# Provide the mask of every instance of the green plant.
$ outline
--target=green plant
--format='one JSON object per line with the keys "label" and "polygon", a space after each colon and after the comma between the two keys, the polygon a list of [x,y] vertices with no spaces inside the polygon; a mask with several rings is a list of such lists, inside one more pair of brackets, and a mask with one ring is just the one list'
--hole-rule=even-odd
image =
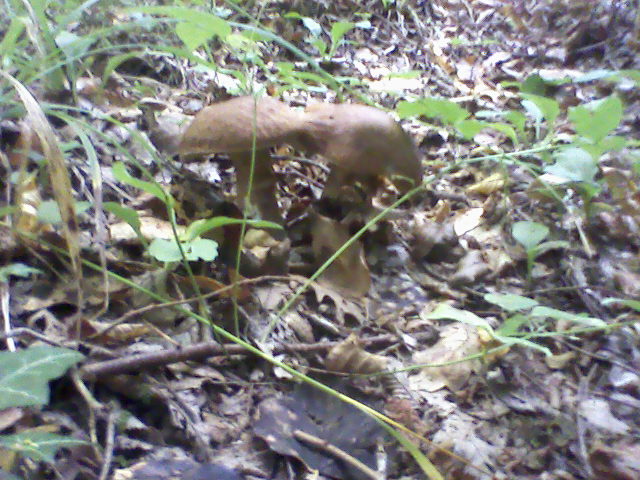
{"label": "green plant", "polygon": [[[502,324],[495,330],[487,320],[469,311],[455,308],[447,304],[439,304],[435,310],[424,318],[431,320],[455,320],[484,330],[496,341],[503,345],[510,346],[518,345],[537,350],[547,355],[551,355],[551,351],[545,346],[532,340],[547,336],[549,320],[564,321],[580,325],[583,328],[601,330],[607,328],[607,324],[602,320],[585,315],[571,313],[541,305],[537,300],[515,294],[485,294],[484,300],[501,308],[504,312]],[[568,330],[552,332],[557,336],[569,335],[576,332]],[[520,331],[525,326],[529,331]]]}
{"label": "green plant", "polygon": [[565,241],[552,241],[542,242],[549,234],[549,229],[544,225],[536,222],[528,221],[521,221],[513,224],[512,230],[512,234],[515,240],[519,242],[524,247],[527,257],[527,280],[531,281],[534,263],[536,258],[550,249],[566,248],[570,245]]}
{"label": "green plant", "polygon": [[[148,246],[148,253],[157,260],[162,262],[195,261],[201,259],[205,261],[213,261],[217,256],[217,242],[202,237],[202,235],[213,229],[233,224],[244,224],[259,228],[270,228],[281,229],[281,226],[272,222],[237,219],[226,217],[216,217],[206,220],[198,220],[189,225],[183,235],[178,234],[174,211],[175,199],[157,183],[138,179],[130,175],[123,163],[119,162],[113,165],[113,174],[116,179],[126,184],[142,190],[154,196],[163,202],[167,208],[175,236],[170,239],[156,238]],[[140,220],[136,212],[116,204],[109,203],[104,207],[131,226],[143,243],[147,243],[140,230]]]}
{"label": "green plant", "polygon": [[[58,347],[46,346],[36,346],[15,352],[0,352],[0,410],[12,407],[21,407],[46,405],[49,401],[49,389],[48,382],[63,375],[69,368],[82,360],[84,356],[76,351]],[[56,452],[61,448],[82,445],[88,442],[64,436],[32,429],[11,435],[0,435],[0,446],[36,461],[42,461],[53,463]]]}

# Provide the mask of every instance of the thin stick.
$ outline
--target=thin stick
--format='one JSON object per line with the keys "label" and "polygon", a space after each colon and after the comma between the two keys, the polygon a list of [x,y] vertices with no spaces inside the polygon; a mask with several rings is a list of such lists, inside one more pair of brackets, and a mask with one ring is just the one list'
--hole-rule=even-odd
{"label": "thin stick", "polygon": [[321,450],[334,457],[346,464],[356,469],[369,478],[373,480],[384,480],[384,477],[372,469],[356,458],[334,445],[324,440],[300,430],[295,430],[292,435],[298,440],[312,446],[317,449]]}

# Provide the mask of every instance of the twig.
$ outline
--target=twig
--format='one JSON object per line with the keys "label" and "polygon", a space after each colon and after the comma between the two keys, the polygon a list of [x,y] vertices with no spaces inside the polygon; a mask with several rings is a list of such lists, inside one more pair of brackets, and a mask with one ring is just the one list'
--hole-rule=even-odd
{"label": "twig", "polygon": [[330,444],[326,441],[300,430],[295,430],[293,433],[294,438],[315,448],[321,450],[356,469],[369,478],[375,480],[383,480],[383,477],[375,471],[367,466],[362,462],[346,452],[334,445]]}
{"label": "twig", "polygon": [[99,480],[107,480],[113,457],[115,434],[115,426],[117,415],[116,411],[112,408],[107,416],[107,423],[105,437],[105,443],[102,467],[100,473]]}
{"label": "twig", "polygon": [[[91,363],[80,368],[80,378],[92,379],[97,377],[138,371],[184,361],[201,360],[213,356],[246,354],[246,350],[243,346],[234,344],[221,344],[214,341],[195,344],[187,347],[133,355],[127,357]],[[285,344],[277,346],[273,349],[273,354],[292,353],[299,353],[325,351],[337,345],[339,341],[332,341],[307,344]],[[384,334],[361,340],[363,344],[367,346],[391,343],[398,340],[397,336],[390,334]],[[416,336],[420,341],[420,337],[432,336],[431,332]]]}

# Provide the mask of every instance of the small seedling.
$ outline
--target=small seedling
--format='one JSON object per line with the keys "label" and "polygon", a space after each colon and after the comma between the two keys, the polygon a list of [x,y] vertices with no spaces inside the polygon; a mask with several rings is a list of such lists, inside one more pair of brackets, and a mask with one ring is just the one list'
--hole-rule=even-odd
{"label": "small seedling", "polygon": [[532,276],[532,272],[535,260],[538,256],[552,249],[566,248],[570,245],[565,241],[552,241],[542,242],[549,234],[549,230],[546,226],[536,222],[526,221],[520,221],[513,224],[512,232],[513,238],[524,247],[527,257],[527,279],[530,283]]}

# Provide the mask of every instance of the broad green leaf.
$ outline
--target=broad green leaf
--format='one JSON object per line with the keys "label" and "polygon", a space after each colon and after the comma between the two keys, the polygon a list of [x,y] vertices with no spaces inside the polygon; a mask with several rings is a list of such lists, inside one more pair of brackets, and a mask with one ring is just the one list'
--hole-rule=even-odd
{"label": "broad green leaf", "polygon": [[581,148],[569,146],[558,151],[554,154],[555,164],[545,167],[545,171],[566,180],[568,182],[593,182],[598,172],[598,164],[588,152]]}
{"label": "broad green leaf", "polygon": [[495,122],[491,122],[486,125],[488,127],[496,130],[504,134],[511,140],[514,145],[518,145],[518,141],[516,133],[513,127],[509,125],[502,123]]}
{"label": "broad green leaf", "polygon": [[539,74],[535,73],[530,75],[520,84],[520,88],[521,92],[535,95],[539,96],[543,96],[546,94],[548,82],[544,79],[539,75]]}
{"label": "broad green leaf", "polygon": [[292,18],[299,19],[312,36],[317,38],[321,35],[322,31],[322,27],[317,21],[310,17],[303,16],[297,12],[289,12],[283,16],[286,18]]}
{"label": "broad green leaf", "polygon": [[276,223],[268,221],[252,220],[246,220],[228,217],[221,216],[203,220],[198,220],[189,225],[185,234],[185,240],[192,240],[213,229],[223,227],[229,225],[241,224],[246,222],[247,225],[255,228],[268,229],[268,228],[281,230],[283,227]]}
{"label": "broad green leaf", "polygon": [[450,320],[454,320],[473,326],[487,330],[489,332],[493,332],[493,330],[486,320],[469,311],[458,309],[447,304],[439,304],[432,312],[425,316],[426,319],[437,320],[447,319]]}
{"label": "broad green leaf", "polygon": [[214,37],[214,34],[210,31],[196,24],[189,22],[182,22],[175,25],[175,33],[189,51],[193,51],[205,44]]}
{"label": "broad green leaf", "polygon": [[15,406],[29,406],[46,404],[49,400],[49,391],[48,382],[63,375],[71,366],[82,360],[84,356],[76,351],[64,348],[48,346],[37,346],[15,352],[0,352],[0,410]]}
{"label": "broad green leaf", "polygon": [[172,197],[159,186],[158,184],[138,179],[130,175],[126,169],[126,166],[121,162],[117,162],[113,164],[112,169],[113,174],[116,179],[121,182],[142,190],[154,196],[164,202],[169,202],[171,206],[175,203]]}
{"label": "broad green leaf", "polygon": [[534,248],[548,236],[550,230],[544,225],[536,222],[528,221],[515,222],[512,228],[512,234],[515,240],[524,246],[525,250],[529,251]]}
{"label": "broad green leaf", "polygon": [[436,98],[424,98],[413,102],[404,101],[399,103],[397,107],[397,112],[400,118],[406,118],[414,116],[424,116],[428,118],[439,118],[443,123],[450,124],[454,124],[469,117],[470,113],[465,109],[461,107],[457,104],[449,100]]}
{"label": "broad green leaf", "polygon": [[537,306],[531,311],[530,315],[534,317],[551,318],[557,320],[563,320],[584,325],[590,327],[606,327],[607,323],[600,319],[584,315],[580,315],[544,306]]}
{"label": "broad green leaf", "polygon": [[529,318],[527,315],[519,314],[515,314],[505,320],[502,324],[496,331],[496,335],[507,336],[512,336],[518,333],[519,329],[524,325],[529,324]]}
{"label": "broad green leaf", "polygon": [[81,37],[76,34],[71,32],[64,31],[56,36],[55,41],[57,45],[64,53],[69,58],[73,58],[81,56],[90,48],[91,44],[95,42],[95,39],[90,37]]}
{"label": "broad green leaf", "polygon": [[564,249],[569,248],[570,244],[569,242],[561,240],[557,240],[551,241],[544,242],[534,247],[536,257],[548,251],[558,249]]}
{"label": "broad green leaf", "polygon": [[[167,239],[155,238],[150,244],[148,250],[150,255],[159,261],[166,262],[177,262],[182,260],[180,249],[175,239]],[[186,257],[187,252],[184,244],[181,244]]]}
{"label": "broad green leaf", "polygon": [[506,345],[515,345],[524,346],[532,349],[537,350],[545,354],[545,356],[551,356],[552,354],[549,348],[545,347],[527,339],[518,337],[505,336],[498,334],[494,334],[493,337],[496,340]]}
{"label": "broad green leaf", "polygon": [[210,239],[206,239],[200,238],[193,240],[190,244],[190,257],[188,257],[189,260],[194,261],[200,259],[204,261],[213,261],[218,255],[218,243]]}
{"label": "broad green leaf", "polygon": [[231,33],[231,28],[227,21],[215,15],[201,11],[189,8],[168,6],[161,6],[157,7],[139,7],[128,9],[130,11],[135,11],[155,15],[161,15],[185,22],[195,28],[209,32],[210,37],[217,36],[223,40]]}
{"label": "broad green leaf", "polygon": [[331,30],[332,50],[335,50],[336,47],[346,34],[348,32],[354,28],[355,24],[351,22],[336,22],[332,25]]}
{"label": "broad green leaf", "polygon": [[469,119],[467,120],[462,120],[455,123],[455,127],[466,141],[471,139],[482,130],[488,126],[488,123],[481,121],[473,119]]}
{"label": "broad green leaf", "polygon": [[520,310],[529,309],[539,304],[536,300],[526,297],[514,294],[484,294],[484,300],[498,306],[507,311],[512,312]]}
{"label": "broad green leaf", "polygon": [[[37,217],[42,223],[58,224],[62,223],[61,214],[57,202],[54,200],[45,200],[37,207]],[[75,202],[75,213],[79,214],[87,210],[91,206],[91,202],[86,201]]]}
{"label": "broad green leaf", "polygon": [[610,305],[614,303],[619,303],[640,312],[640,301],[638,300],[626,299],[610,297],[605,299],[600,302],[606,306]]}
{"label": "broad green leaf", "polygon": [[103,206],[105,210],[115,215],[121,220],[125,222],[131,226],[137,234],[141,235],[140,229],[141,227],[141,223],[139,217],[138,212],[131,208],[123,206],[115,202],[105,202]]}
{"label": "broad green leaf", "polygon": [[596,80],[600,80],[610,78],[616,76],[618,72],[610,70],[601,69],[599,70],[594,70],[583,74],[573,79],[573,82],[578,83],[584,83]]}
{"label": "broad green leaf", "polygon": [[[207,261],[213,261],[217,256],[218,252],[217,248],[218,244],[213,240],[197,238],[189,242],[181,242],[180,245],[187,261],[196,261],[201,259]],[[180,249],[175,239],[154,239],[149,246],[149,254],[158,260],[164,262],[176,262],[182,260]]]}
{"label": "broad green leaf", "polygon": [[55,462],[55,455],[60,448],[70,448],[88,444],[88,442],[70,437],[41,431],[24,431],[17,434],[9,435],[0,435],[0,446],[12,451],[16,452],[35,461],[44,461],[50,463]]}
{"label": "broad green leaf", "polygon": [[516,130],[521,137],[524,137],[525,132],[526,116],[522,112],[513,110],[508,112],[507,112],[504,118],[513,124]]}
{"label": "broad green leaf", "polygon": [[569,110],[568,118],[574,125],[575,129],[578,134],[591,140],[595,143],[599,142],[618,126],[622,118],[623,112],[623,105],[621,100],[615,95],[585,104],[574,107]]}
{"label": "broad green leaf", "polygon": [[8,281],[9,276],[15,276],[25,278],[32,274],[36,274],[43,273],[39,269],[31,267],[23,263],[17,262],[1,267],[0,268],[0,283]]}
{"label": "broad green leaf", "polygon": [[553,99],[533,94],[521,93],[523,99],[522,104],[528,112],[532,114],[537,122],[544,118],[551,127],[553,125],[560,112],[560,108],[558,102]]}

